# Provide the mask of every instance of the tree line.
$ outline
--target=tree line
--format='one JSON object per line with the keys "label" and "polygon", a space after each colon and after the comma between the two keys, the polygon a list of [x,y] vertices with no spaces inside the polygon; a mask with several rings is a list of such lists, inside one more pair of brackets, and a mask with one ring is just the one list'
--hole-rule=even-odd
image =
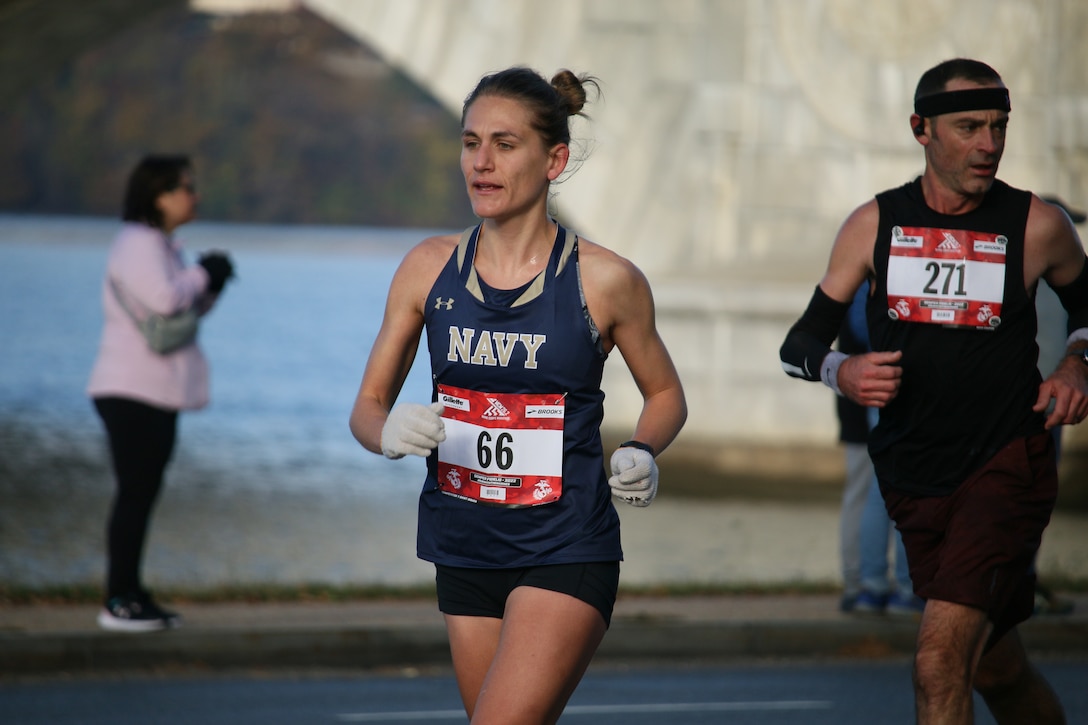
{"label": "tree line", "polygon": [[421,88],[366,47],[308,10],[226,16],[195,13],[184,7],[168,7],[79,54],[56,73],[47,73],[0,112],[0,212],[118,216],[126,175],[142,155],[149,153],[189,153],[194,161],[203,218],[227,221],[458,228],[472,221],[459,169],[459,121]]}

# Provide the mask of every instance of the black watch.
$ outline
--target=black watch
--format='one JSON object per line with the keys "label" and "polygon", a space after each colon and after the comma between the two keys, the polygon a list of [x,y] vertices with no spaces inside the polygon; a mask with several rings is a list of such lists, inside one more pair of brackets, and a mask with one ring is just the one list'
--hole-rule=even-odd
{"label": "black watch", "polygon": [[1070,356],[1075,357],[1088,366],[1088,347],[1068,354]]}

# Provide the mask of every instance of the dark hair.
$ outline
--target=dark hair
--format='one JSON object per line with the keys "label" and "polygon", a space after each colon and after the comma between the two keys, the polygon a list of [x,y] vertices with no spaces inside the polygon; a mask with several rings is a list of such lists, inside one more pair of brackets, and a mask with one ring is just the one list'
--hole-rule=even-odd
{"label": "dark hair", "polygon": [[914,96],[914,100],[945,91],[948,83],[955,79],[962,79],[983,85],[1003,83],[1001,76],[990,66],[980,61],[964,58],[957,58],[944,61],[925,72],[919,80]]}
{"label": "dark hair", "polygon": [[161,229],[163,222],[162,215],[155,202],[160,194],[178,189],[183,172],[191,170],[191,161],[186,155],[151,155],[143,158],[131,173],[129,177],[124,200],[122,217],[123,221],[141,222]]}
{"label": "dark hair", "polygon": [[549,84],[537,71],[524,67],[513,67],[483,77],[464,101],[461,120],[462,128],[469,108],[478,98],[485,96],[497,96],[519,101],[530,111],[532,128],[542,135],[545,146],[549,148],[560,143],[570,144],[569,115],[580,115],[587,100],[585,86],[593,86],[599,94],[600,88],[597,79],[586,75],[577,76],[572,71],[564,69],[557,72]]}

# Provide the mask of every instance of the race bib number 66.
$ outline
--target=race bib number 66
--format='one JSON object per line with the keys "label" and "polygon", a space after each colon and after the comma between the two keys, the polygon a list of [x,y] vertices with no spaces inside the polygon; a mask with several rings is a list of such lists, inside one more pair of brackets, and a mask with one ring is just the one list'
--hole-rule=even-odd
{"label": "race bib number 66", "polygon": [[565,408],[563,394],[523,394],[487,393],[442,385],[438,385],[438,401],[446,406],[443,415],[447,439],[438,446],[438,487],[444,493],[475,502],[508,507],[536,506],[557,501],[562,494],[563,432]]}
{"label": "race bib number 66", "polygon": [[993,329],[1000,325],[1004,291],[1007,238],[1003,235],[962,230],[949,230],[925,227],[895,227],[892,232],[887,281],[888,313],[893,320]]}

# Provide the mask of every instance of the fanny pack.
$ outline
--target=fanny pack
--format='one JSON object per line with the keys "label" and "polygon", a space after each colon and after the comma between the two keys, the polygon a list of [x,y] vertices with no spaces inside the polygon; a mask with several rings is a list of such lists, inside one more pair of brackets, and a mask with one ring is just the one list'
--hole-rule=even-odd
{"label": "fanny pack", "polygon": [[167,354],[192,342],[196,338],[199,325],[199,315],[193,308],[168,316],[152,312],[142,319],[137,315],[126,301],[117,282],[111,278],[110,283],[115,297],[121,306],[130,317],[153,351],[160,354]]}

